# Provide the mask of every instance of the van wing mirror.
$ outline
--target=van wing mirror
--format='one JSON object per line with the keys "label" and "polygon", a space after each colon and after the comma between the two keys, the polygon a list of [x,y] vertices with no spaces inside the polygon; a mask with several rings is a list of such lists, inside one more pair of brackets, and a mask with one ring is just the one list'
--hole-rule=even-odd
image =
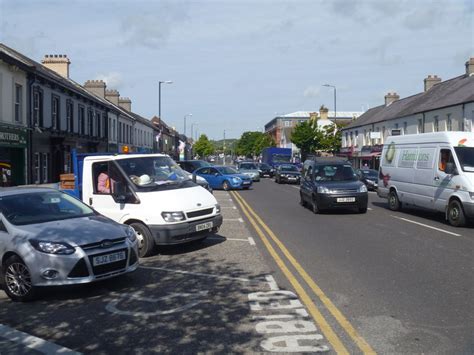
{"label": "van wing mirror", "polygon": [[119,181],[115,181],[114,183],[113,181],[113,187],[112,194],[114,198],[115,201],[121,203],[125,203],[127,200],[127,189],[126,185]]}
{"label": "van wing mirror", "polygon": [[446,165],[445,172],[446,174],[453,175],[458,175],[458,172],[454,163],[452,162],[448,162]]}

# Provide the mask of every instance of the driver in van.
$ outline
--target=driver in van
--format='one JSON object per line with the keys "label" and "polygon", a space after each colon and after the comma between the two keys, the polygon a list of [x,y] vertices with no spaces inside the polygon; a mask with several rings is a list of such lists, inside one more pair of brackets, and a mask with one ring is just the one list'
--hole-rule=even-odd
{"label": "driver in van", "polygon": [[441,153],[439,164],[439,170],[444,172],[446,168],[447,163],[450,161],[450,151],[448,150],[442,150]]}

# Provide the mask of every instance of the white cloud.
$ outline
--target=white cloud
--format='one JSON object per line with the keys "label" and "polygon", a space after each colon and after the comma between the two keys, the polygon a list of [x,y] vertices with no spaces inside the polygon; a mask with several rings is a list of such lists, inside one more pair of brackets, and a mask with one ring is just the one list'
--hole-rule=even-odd
{"label": "white cloud", "polygon": [[106,84],[108,89],[120,89],[123,83],[123,78],[121,74],[117,72],[111,72],[109,73],[104,73],[96,75],[96,79],[99,80],[103,80]]}
{"label": "white cloud", "polygon": [[304,97],[311,98],[319,97],[320,93],[320,88],[316,86],[308,86],[304,91]]}

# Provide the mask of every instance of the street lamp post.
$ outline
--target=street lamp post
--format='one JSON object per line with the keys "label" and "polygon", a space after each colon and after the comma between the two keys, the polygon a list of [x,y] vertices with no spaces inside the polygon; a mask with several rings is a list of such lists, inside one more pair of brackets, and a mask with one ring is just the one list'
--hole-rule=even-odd
{"label": "street lamp post", "polygon": [[170,81],[159,81],[159,113],[158,115],[161,121],[161,84],[165,83],[166,84],[171,84],[174,82]]}
{"label": "street lamp post", "polygon": [[191,131],[190,135],[191,139],[194,139],[194,135],[193,134],[194,130],[194,126],[196,126],[199,124],[195,122],[194,122],[192,123],[191,124]]}
{"label": "street lamp post", "polygon": [[226,141],[226,137],[225,135],[226,131],[224,128],[223,135],[223,163],[224,167],[226,163],[225,160],[225,150],[226,146],[225,145]]}
{"label": "street lamp post", "polygon": [[186,135],[186,119],[188,116],[192,116],[192,113],[187,113],[189,114],[185,114],[184,117],[184,131],[183,133],[185,137]]}
{"label": "street lamp post", "polygon": [[328,84],[324,84],[323,86],[328,87],[332,87],[334,90],[334,123],[336,126],[337,120],[336,122],[337,112],[337,105],[336,107],[337,101],[336,86]]}

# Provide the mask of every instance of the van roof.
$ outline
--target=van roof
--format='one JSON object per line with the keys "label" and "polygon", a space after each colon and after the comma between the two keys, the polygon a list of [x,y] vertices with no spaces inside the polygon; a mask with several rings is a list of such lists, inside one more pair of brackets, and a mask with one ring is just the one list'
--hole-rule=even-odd
{"label": "van roof", "polygon": [[392,143],[399,144],[409,144],[432,143],[445,143],[449,144],[453,146],[465,146],[474,147],[474,132],[464,132],[461,131],[457,132],[435,132],[431,133],[415,134],[395,136],[391,136],[387,137],[385,141],[385,145]]}
{"label": "van roof", "polygon": [[115,154],[113,155],[95,155],[87,156],[83,159],[89,161],[108,161],[126,159],[132,158],[153,157],[166,157],[169,155],[163,154]]}
{"label": "van roof", "polygon": [[347,158],[339,157],[310,157],[312,158],[308,158],[305,162],[305,164],[308,162],[315,162],[316,164],[323,163],[336,163],[340,164],[344,163],[348,163],[348,162]]}

